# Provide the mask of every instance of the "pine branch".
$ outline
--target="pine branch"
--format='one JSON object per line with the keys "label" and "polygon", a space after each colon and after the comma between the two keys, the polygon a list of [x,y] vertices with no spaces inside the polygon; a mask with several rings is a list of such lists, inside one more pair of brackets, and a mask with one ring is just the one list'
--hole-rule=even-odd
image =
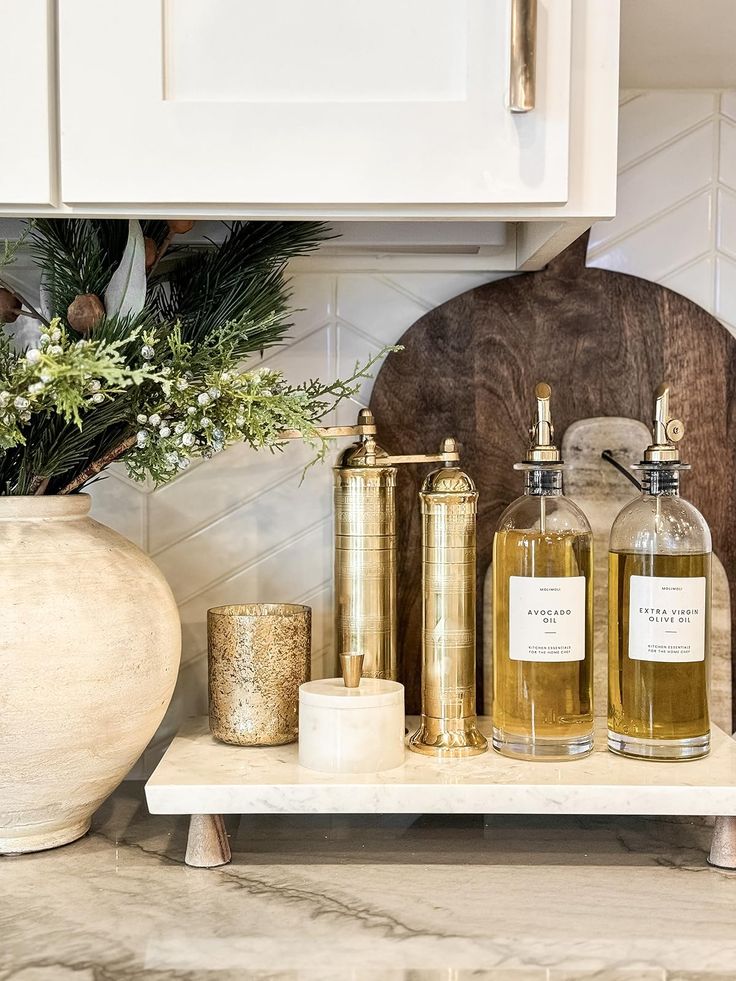
{"label": "pine branch", "polygon": [[114,400],[92,408],[82,416],[81,427],[72,422],[66,422],[55,412],[50,411],[34,414],[31,421],[23,430],[24,443],[0,454],[0,484],[4,489],[3,493],[30,494],[40,481],[46,481],[47,493],[55,493],[73,479],[90,461],[98,457],[131,431],[130,419],[132,412],[130,395],[121,395]]}
{"label": "pine branch", "polygon": [[36,476],[31,482],[29,486],[29,495],[38,496],[43,496],[45,493],[51,478],[44,478],[40,476]]}
{"label": "pine branch", "polygon": [[32,256],[41,267],[43,286],[47,292],[52,314],[65,317],[68,307],[77,295],[88,293],[102,295],[123,252],[127,222],[120,220],[38,219],[30,233]]}
{"label": "pine branch", "polygon": [[[181,323],[184,340],[200,344],[226,324],[246,318],[253,322],[274,312],[286,313],[286,298],[284,294],[283,271],[290,258],[313,251],[327,236],[326,226],[320,223],[236,222],[229,226],[226,238],[219,246],[206,249],[179,247],[169,252],[178,260],[164,276],[165,285],[154,281],[150,299],[160,318],[170,322],[177,320]],[[265,343],[279,341],[287,327],[285,323],[281,329],[270,334]]]}
{"label": "pine branch", "polygon": [[93,461],[72,480],[57,492],[61,495],[66,495],[74,492],[97,475],[113,462],[119,458],[137,442],[134,434],[120,441],[112,449]]}

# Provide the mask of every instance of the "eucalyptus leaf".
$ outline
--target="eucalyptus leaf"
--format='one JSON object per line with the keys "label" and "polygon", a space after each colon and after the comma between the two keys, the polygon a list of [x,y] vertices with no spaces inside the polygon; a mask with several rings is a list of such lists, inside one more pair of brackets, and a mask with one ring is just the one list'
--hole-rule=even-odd
{"label": "eucalyptus leaf", "polygon": [[144,239],[140,223],[137,219],[130,219],[128,237],[124,252],[120,264],[113,274],[105,293],[105,305],[107,317],[137,316],[144,308],[146,292],[145,251]]}

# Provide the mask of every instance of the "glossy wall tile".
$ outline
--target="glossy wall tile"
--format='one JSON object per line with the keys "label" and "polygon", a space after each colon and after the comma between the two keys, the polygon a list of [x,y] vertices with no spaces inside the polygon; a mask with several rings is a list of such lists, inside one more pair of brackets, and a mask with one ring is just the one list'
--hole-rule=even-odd
{"label": "glossy wall tile", "polygon": [[617,218],[594,226],[589,241],[588,264],[652,279],[692,299],[720,317],[729,330],[736,334],[736,92],[675,91],[625,92],[621,100],[619,134],[619,170]]}

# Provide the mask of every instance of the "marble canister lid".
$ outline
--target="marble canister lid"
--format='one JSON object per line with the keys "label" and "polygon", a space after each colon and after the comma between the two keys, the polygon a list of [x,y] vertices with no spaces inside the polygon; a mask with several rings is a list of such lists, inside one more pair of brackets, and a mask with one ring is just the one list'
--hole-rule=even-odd
{"label": "marble canister lid", "polygon": [[333,708],[355,710],[375,708],[380,706],[394,704],[403,697],[403,684],[389,680],[370,678],[361,678],[359,687],[346,687],[342,677],[305,682],[300,687],[300,700],[305,704]]}

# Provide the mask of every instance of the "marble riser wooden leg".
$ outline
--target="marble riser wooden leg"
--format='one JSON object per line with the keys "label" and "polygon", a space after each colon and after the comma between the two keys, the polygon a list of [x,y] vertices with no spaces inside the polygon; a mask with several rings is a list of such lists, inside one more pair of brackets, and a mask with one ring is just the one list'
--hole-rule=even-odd
{"label": "marble riser wooden leg", "polygon": [[231,859],[231,851],[222,815],[192,814],[190,820],[185,862],[188,866],[201,868],[210,868],[219,866],[229,863]]}
{"label": "marble riser wooden leg", "polygon": [[736,816],[716,817],[711,849],[708,861],[714,867],[736,870]]}

